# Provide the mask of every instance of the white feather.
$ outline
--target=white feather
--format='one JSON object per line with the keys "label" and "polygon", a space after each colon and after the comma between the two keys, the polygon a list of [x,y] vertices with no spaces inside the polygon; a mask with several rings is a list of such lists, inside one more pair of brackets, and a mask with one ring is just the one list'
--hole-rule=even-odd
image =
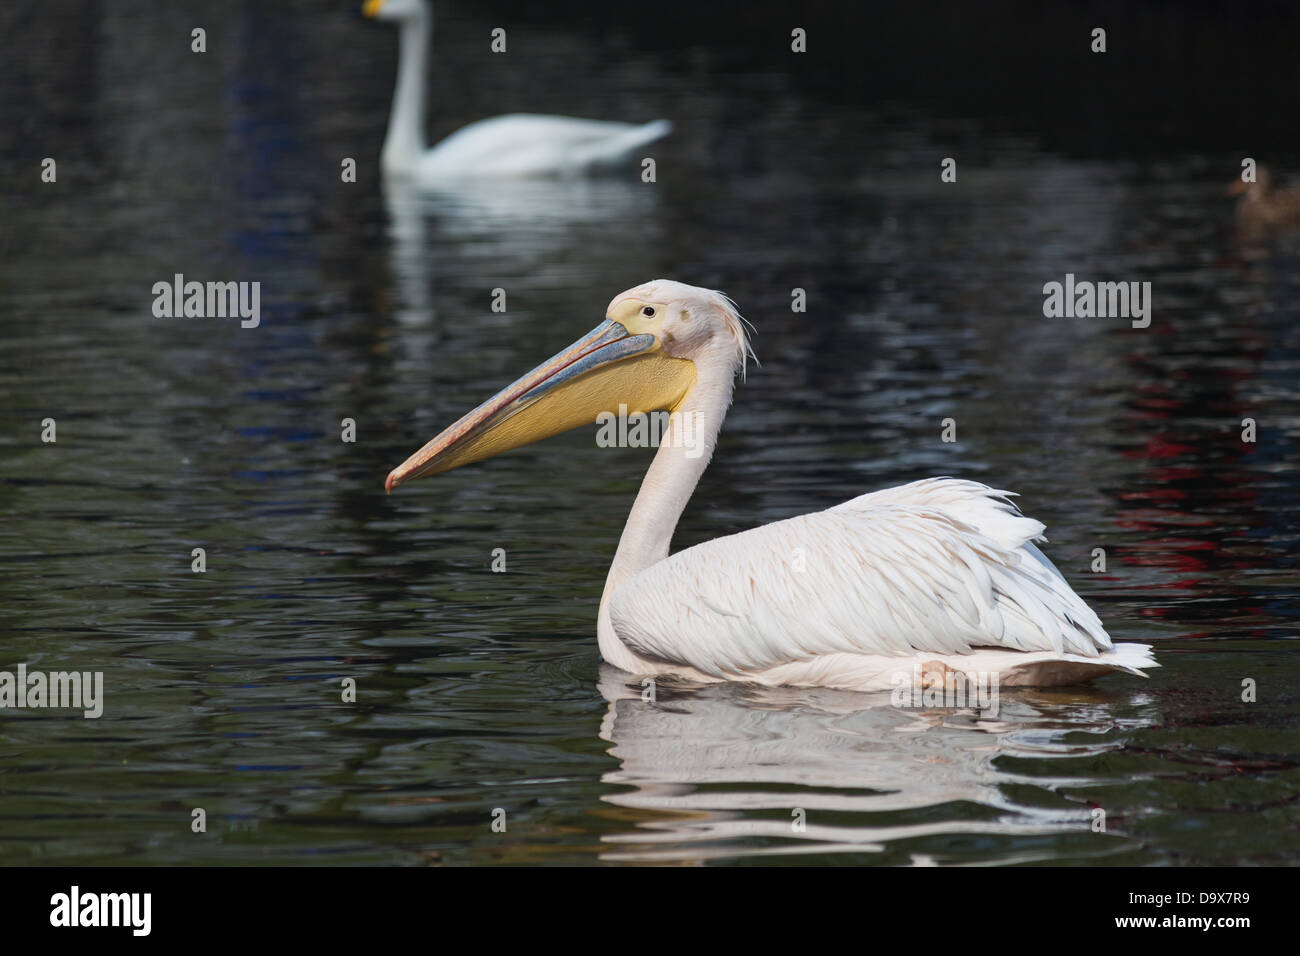
{"label": "white feather", "polygon": [[752,680],[762,683],[804,683],[864,690],[888,689],[892,674],[910,669],[914,661],[936,660],[956,670],[1003,672],[1003,682],[1017,683],[1015,672],[1047,674],[1053,664],[1062,676],[1109,669],[1137,672],[1153,663],[1143,644],[1114,647],[1103,625],[1032,542],[1041,536],[1043,524],[1020,514],[1005,493],[971,481],[937,477],[866,495],[822,512],[796,517],[691,547],[641,571],[618,587],[609,605],[618,640],[644,658],[686,667],[714,680]]}

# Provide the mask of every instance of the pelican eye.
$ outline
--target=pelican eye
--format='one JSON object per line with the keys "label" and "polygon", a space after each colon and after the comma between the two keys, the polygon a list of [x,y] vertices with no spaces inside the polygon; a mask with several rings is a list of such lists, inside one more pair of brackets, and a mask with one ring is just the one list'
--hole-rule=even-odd
{"label": "pelican eye", "polygon": [[642,314],[647,317],[654,317],[656,313],[655,307],[647,306],[642,309]]}

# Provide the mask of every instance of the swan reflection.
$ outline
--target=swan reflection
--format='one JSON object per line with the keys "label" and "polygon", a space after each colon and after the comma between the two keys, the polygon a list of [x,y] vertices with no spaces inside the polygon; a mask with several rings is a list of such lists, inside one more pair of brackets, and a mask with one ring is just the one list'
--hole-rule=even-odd
{"label": "swan reflection", "polygon": [[[389,222],[390,266],[398,299],[395,317],[403,326],[429,325],[436,316],[434,285],[439,276],[479,295],[509,279],[511,291],[543,285],[562,289],[572,286],[579,275],[622,275],[627,259],[647,251],[659,234],[657,190],[638,181],[580,180],[469,181],[447,190],[433,189],[398,180],[384,181],[384,199]],[[638,224],[638,234],[629,240],[626,227],[631,221]]]}

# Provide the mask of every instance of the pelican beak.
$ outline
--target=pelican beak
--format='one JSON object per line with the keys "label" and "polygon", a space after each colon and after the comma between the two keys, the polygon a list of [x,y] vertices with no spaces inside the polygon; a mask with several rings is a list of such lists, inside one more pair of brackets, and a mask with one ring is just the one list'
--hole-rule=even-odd
{"label": "pelican beak", "polygon": [[387,476],[386,491],[412,479],[444,472],[594,422],[601,413],[640,412],[675,410],[696,383],[694,362],[665,355],[659,337],[651,331],[637,329],[638,322],[607,319],[595,329],[493,396],[438,435]]}
{"label": "pelican beak", "polygon": [[365,0],[362,10],[363,15],[369,18],[376,18],[383,4],[384,0]]}

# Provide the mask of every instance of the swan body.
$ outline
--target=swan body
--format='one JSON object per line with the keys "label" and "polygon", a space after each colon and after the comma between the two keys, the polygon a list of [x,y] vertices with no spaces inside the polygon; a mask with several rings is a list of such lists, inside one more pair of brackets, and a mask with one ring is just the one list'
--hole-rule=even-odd
{"label": "swan body", "polygon": [[603,411],[670,411],[670,420],[619,541],[599,608],[596,638],[605,661],[633,674],[869,691],[891,689],[915,670],[991,675],[1004,686],[1072,684],[1114,671],[1136,674],[1156,665],[1147,644],[1113,644],[1100,621],[1037,547],[1044,525],[1021,514],[1005,493],[966,479],[934,478],[868,494],[822,512],[790,518],[669,554],[673,530],[713,452],[733,390],[751,352],[742,321],[729,299],[717,292],[657,279],[616,296],[597,328],[463,417],[389,474],[386,487],[470,463],[596,420]]}
{"label": "swan body", "polygon": [[415,180],[429,182],[454,179],[522,178],[585,173],[614,165],[670,132],[672,126],[664,119],[641,125],[534,114],[512,114],[475,122],[454,133],[435,147],[420,154],[412,172]]}
{"label": "swan body", "polygon": [[667,135],[673,127],[665,119],[641,124],[533,114],[510,114],[472,123],[458,130],[433,148],[426,148],[423,129],[424,88],[432,15],[426,0],[367,0],[363,10],[368,17],[396,22],[400,29],[398,72],[389,125],[381,155],[381,167],[386,175],[434,186],[465,180],[578,176],[600,171],[632,159],[646,146]]}

